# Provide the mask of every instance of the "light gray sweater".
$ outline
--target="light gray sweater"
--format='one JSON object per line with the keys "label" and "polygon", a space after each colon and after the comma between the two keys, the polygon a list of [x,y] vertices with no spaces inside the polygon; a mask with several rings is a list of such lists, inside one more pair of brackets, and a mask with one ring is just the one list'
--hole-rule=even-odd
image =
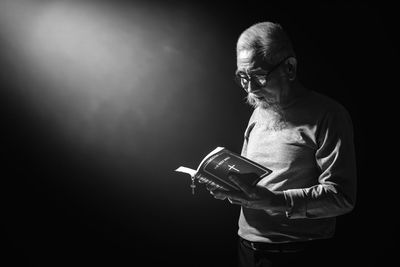
{"label": "light gray sweater", "polygon": [[242,155],[272,170],[271,174],[261,180],[258,184],[274,191],[283,191],[287,204],[286,213],[273,213],[269,211],[250,209],[242,207],[239,220],[239,229],[238,234],[245,239],[252,241],[265,242],[287,242],[326,238],[333,236],[335,229],[336,216],[349,212],[353,209],[356,197],[356,166],[353,139],[353,131],[351,119],[343,106],[331,99],[313,91],[309,92],[289,105],[283,108],[284,122],[277,124],[273,112],[258,108],[254,110],[245,133]]}

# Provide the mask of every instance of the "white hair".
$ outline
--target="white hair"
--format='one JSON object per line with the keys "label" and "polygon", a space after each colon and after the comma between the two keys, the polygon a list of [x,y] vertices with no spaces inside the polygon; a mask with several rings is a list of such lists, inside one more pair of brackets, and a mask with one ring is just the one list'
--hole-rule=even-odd
{"label": "white hair", "polygon": [[244,31],[240,36],[238,40],[236,50],[237,54],[243,50],[255,50],[256,53],[261,55],[264,61],[270,64],[276,64],[284,58],[291,56],[295,57],[295,53],[293,48],[292,43],[289,37],[283,29],[281,25],[276,23],[270,22],[262,22],[253,25]]}

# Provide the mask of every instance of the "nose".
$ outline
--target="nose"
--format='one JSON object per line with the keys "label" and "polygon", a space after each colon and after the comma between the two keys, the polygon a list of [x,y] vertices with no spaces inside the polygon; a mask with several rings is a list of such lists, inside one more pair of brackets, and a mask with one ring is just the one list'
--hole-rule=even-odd
{"label": "nose", "polygon": [[251,79],[249,79],[247,83],[246,91],[249,93],[253,92],[253,88]]}
{"label": "nose", "polygon": [[250,79],[247,86],[247,90],[248,92],[252,92],[252,87],[253,89],[252,84],[251,79]]}
{"label": "nose", "polygon": [[251,78],[248,82],[246,91],[249,93],[255,93],[261,90],[260,89],[260,87],[259,89],[257,85],[253,86],[253,81],[252,83]]}

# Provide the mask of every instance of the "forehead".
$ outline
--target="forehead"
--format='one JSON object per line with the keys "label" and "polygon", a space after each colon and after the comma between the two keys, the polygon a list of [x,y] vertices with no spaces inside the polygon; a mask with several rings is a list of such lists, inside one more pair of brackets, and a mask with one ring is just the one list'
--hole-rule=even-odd
{"label": "forehead", "polygon": [[246,71],[244,72],[259,70],[268,70],[270,67],[270,65],[266,63],[263,59],[261,55],[255,53],[255,50],[241,50],[237,55],[237,70],[240,71]]}

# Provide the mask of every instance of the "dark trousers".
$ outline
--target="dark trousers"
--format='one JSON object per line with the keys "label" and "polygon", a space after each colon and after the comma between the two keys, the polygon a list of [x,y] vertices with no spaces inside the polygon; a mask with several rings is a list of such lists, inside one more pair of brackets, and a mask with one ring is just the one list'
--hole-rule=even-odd
{"label": "dark trousers", "polygon": [[239,267],[272,267],[295,266],[305,266],[309,267],[318,266],[320,267],[337,266],[337,260],[340,256],[333,247],[330,240],[319,240],[299,243],[295,243],[284,245],[266,245],[259,243],[249,242],[239,237],[238,252]]}

